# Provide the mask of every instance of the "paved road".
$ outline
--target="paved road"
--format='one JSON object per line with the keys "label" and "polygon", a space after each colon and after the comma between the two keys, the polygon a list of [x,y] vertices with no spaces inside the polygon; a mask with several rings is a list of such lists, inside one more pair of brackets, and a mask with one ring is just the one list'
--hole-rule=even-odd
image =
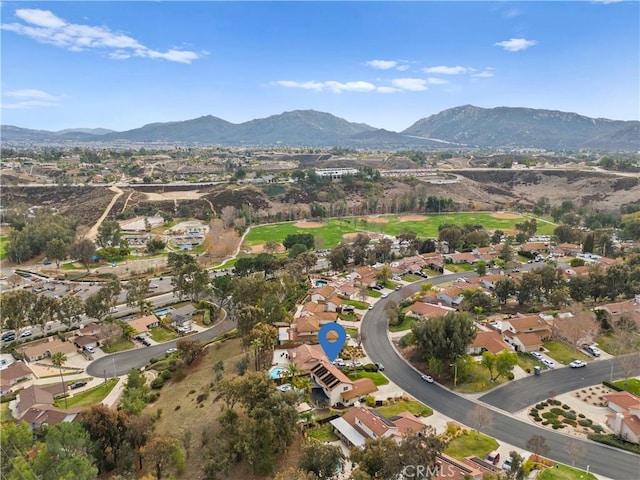
{"label": "paved road", "polygon": [[[592,472],[618,480],[638,480],[640,470],[640,456],[588,441],[573,438],[521,421],[498,409],[481,406],[491,415],[492,421],[481,430],[485,433],[505,442],[526,450],[526,441],[534,435],[542,435],[551,450],[550,459],[571,465],[572,461],[567,451],[570,440],[578,442],[583,448],[584,453],[576,466],[585,469],[589,465]],[[419,373],[408,366],[391,344],[387,332],[387,319],[383,311],[385,300],[381,300],[366,314],[361,327],[364,340],[364,347],[371,360],[385,364],[385,374],[396,384],[411,395],[445,415],[454,419],[458,419],[464,423],[470,411],[480,404],[458,395],[437,384],[428,384],[421,380]],[[533,380],[546,380],[548,374],[557,394],[573,389],[571,384],[560,383],[556,385],[554,380],[560,381],[560,370],[552,372],[546,372]],[[394,292],[388,298],[398,301],[420,290],[420,282],[405,287],[399,292]],[[435,284],[443,283],[457,278],[461,274],[454,274],[427,280]],[[549,388],[543,394],[548,394]],[[595,384],[603,379],[599,378]]]}
{"label": "paved road", "polygon": [[[157,345],[131,350],[105,356],[92,362],[87,368],[87,373],[92,376],[105,378],[123,375],[133,368],[140,368],[148,364],[151,358],[164,356],[168,348],[176,347],[177,339],[172,341]],[[230,331],[236,327],[235,322],[231,321],[227,316],[223,321],[208,329],[202,332],[187,336],[205,342]]]}
{"label": "paved road", "polygon": [[[553,395],[575,390],[600,383],[611,378],[624,378],[625,374],[614,358],[610,360],[600,360],[591,362],[585,367],[577,369],[565,368],[544,372],[538,377],[532,376],[504,384],[479,398],[479,400],[508,412],[513,413],[546,399]],[[640,354],[633,354],[637,357],[636,366],[631,376],[640,375]]]}

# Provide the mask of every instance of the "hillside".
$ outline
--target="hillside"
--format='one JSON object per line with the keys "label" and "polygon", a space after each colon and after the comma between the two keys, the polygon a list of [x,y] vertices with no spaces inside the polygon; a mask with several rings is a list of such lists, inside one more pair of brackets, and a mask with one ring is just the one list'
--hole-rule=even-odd
{"label": "hillside", "polygon": [[640,151],[640,122],[589,118],[574,113],[524,108],[499,107],[488,109],[467,105],[446,110],[418,121],[402,132],[394,132],[359,123],[354,123],[327,113],[310,110],[297,110],[237,124],[210,115],[183,121],[148,124],[132,130],[105,133],[104,129],[71,129],[54,132],[27,129],[6,125],[1,126],[2,139],[5,144],[24,143],[36,144],[85,143],[107,144],[122,143],[152,143],[202,145],[319,147],[342,147],[388,149],[513,148],[535,148],[551,150],[576,149],[627,151]]}

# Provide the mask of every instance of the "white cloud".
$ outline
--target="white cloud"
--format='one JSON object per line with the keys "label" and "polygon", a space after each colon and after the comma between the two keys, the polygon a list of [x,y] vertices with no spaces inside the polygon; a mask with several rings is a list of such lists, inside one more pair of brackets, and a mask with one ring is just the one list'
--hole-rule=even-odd
{"label": "white cloud", "polygon": [[401,89],[393,87],[387,86],[380,86],[376,88],[376,91],[380,93],[396,93],[401,91]]}
{"label": "white cloud", "polygon": [[372,61],[367,61],[365,64],[370,67],[377,69],[384,70],[392,69],[396,67],[398,64],[398,62],[394,60],[370,60]]}
{"label": "white cloud", "polygon": [[409,65],[408,65],[404,64],[406,65],[401,65],[396,67],[396,70],[399,71],[405,71],[409,69],[410,68]]}
{"label": "white cloud", "polygon": [[391,81],[392,85],[403,90],[414,91],[424,91],[428,89],[427,82],[425,79],[415,78],[398,78]]}
{"label": "white cloud", "polygon": [[347,82],[329,81],[321,82],[311,81],[301,82],[285,80],[271,82],[274,85],[290,88],[296,88],[319,91],[328,90],[334,93],[342,93],[343,91],[368,92],[376,90],[376,86],[368,82],[362,81]]}
{"label": "white cloud", "polygon": [[92,49],[115,50],[108,53],[109,58],[122,59],[134,57],[158,59],[187,64],[201,57],[206,53],[172,48],[164,52],[155,50],[147,47],[128,35],[112,32],[108,27],[84,25],[69,23],[47,10],[33,9],[17,9],[15,15],[25,23],[7,23],[0,25],[1,29],[29,37],[36,41],[72,51],[83,51]]}
{"label": "white cloud", "polygon": [[456,75],[465,73],[468,71],[468,67],[458,66],[435,66],[433,67],[424,68],[423,71],[426,73],[438,74],[451,75]]}
{"label": "white cloud", "polygon": [[523,38],[512,38],[505,41],[495,43],[494,46],[499,46],[505,49],[506,51],[515,52],[528,49],[530,47],[536,45],[537,42],[533,40],[527,40]]}
{"label": "white cloud", "polygon": [[478,73],[473,74],[472,76],[478,78],[490,78],[495,76],[495,74],[490,70],[494,70],[492,68],[488,68],[483,71]]}
{"label": "white cloud", "polygon": [[57,106],[59,101],[63,96],[56,96],[40,90],[34,89],[22,89],[4,93],[3,96],[15,99],[19,100],[18,101],[10,103],[3,102],[2,107],[4,109],[23,109],[43,107],[50,107]]}
{"label": "white cloud", "polygon": [[512,8],[507,10],[502,13],[502,17],[506,19],[509,19],[514,18],[522,14],[522,12],[516,8]]}
{"label": "white cloud", "polygon": [[432,85],[447,84],[448,82],[447,80],[433,77],[430,77],[426,79],[427,83]]}

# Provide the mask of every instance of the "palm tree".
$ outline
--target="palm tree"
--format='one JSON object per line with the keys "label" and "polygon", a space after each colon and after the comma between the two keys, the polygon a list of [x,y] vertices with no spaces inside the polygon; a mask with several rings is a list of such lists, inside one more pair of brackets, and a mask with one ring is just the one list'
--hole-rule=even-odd
{"label": "palm tree", "polygon": [[66,389],[62,372],[62,366],[66,363],[67,359],[66,355],[62,352],[57,352],[52,355],[51,360],[53,365],[59,368],[61,380],[63,388],[63,392],[65,403],[65,410],[67,407],[67,398]]}

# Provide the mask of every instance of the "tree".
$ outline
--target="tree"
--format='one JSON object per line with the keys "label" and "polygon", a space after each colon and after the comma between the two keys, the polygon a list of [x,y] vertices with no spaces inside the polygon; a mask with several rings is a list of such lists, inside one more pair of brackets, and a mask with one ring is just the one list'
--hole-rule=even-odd
{"label": "tree", "polygon": [[105,220],[98,228],[98,233],[96,238],[96,242],[100,247],[104,248],[110,246],[116,246],[120,245],[121,235],[121,230],[118,221],[114,220]]}
{"label": "tree", "polygon": [[60,265],[60,261],[66,259],[68,252],[69,244],[60,238],[55,238],[47,242],[45,249],[45,253],[48,258],[56,262],[56,266],[58,269]]}
{"label": "tree", "polygon": [[51,357],[52,366],[53,365],[59,368],[59,370],[62,386],[65,403],[65,409],[68,408],[67,403],[67,397],[66,388],[62,371],[62,366],[66,363],[67,359],[66,355],[62,352],[55,352]]}
{"label": "tree", "polygon": [[611,301],[615,301],[615,299],[625,291],[628,280],[629,282],[630,269],[627,265],[621,264],[614,264],[609,267],[606,272],[605,277],[607,295]]}
{"label": "tree", "polygon": [[93,459],[90,452],[91,446],[89,437],[81,424],[64,422],[47,428],[45,439],[45,448],[36,460],[34,467],[36,471],[40,470],[41,478],[49,478],[64,479],[71,478],[81,480],[92,480],[97,478],[98,470],[93,464]]}
{"label": "tree", "polygon": [[139,308],[140,313],[144,313],[148,308],[147,293],[150,287],[150,279],[138,277],[128,281],[125,285],[126,297],[126,305],[133,308]]}
{"label": "tree", "polygon": [[506,350],[504,350],[496,355],[496,361],[495,365],[497,373],[495,380],[501,376],[506,377],[513,369],[517,363],[518,358],[516,353]]}
{"label": "tree", "polygon": [[26,453],[33,444],[33,435],[27,422],[23,421],[17,423],[12,421],[3,423],[0,433],[0,444],[3,446],[0,449],[0,469],[3,479],[12,470],[13,458],[20,457]]}
{"label": "tree", "polygon": [[176,346],[178,350],[179,354],[184,360],[186,364],[191,364],[196,358],[204,353],[203,345],[199,341],[192,338],[183,338],[178,340]]}
{"label": "tree", "polygon": [[507,479],[512,480],[523,480],[526,478],[524,466],[524,458],[515,451],[511,451],[509,454],[510,465],[509,469],[505,471],[505,475]]}
{"label": "tree", "polygon": [[476,330],[473,320],[464,312],[452,312],[442,316],[433,318],[426,320],[419,320],[412,325],[412,331],[415,336],[417,346],[423,354],[425,358],[437,358],[448,363],[459,355],[464,355],[467,347],[471,342],[475,336]]}
{"label": "tree", "polygon": [[95,443],[96,447],[94,451],[97,456],[100,470],[102,472],[106,471],[109,464],[114,465],[119,465],[120,455],[126,442],[127,428],[129,416],[125,412],[114,410],[101,404],[90,407],[83,415],[82,422],[89,435],[90,439]]}
{"label": "tree", "polygon": [[487,270],[487,266],[486,262],[482,261],[480,261],[476,263],[476,265],[475,270],[478,275],[482,277],[482,276],[486,275]]}
{"label": "tree", "polygon": [[454,252],[458,247],[462,245],[463,235],[462,229],[457,226],[450,226],[440,230],[438,238],[441,242],[447,242],[449,254],[450,253]]}
{"label": "tree", "polygon": [[92,241],[87,239],[77,241],[69,246],[69,254],[72,258],[77,260],[81,262],[89,272],[89,265],[92,260],[96,254],[96,249],[95,245]]}
{"label": "tree", "polygon": [[546,456],[550,451],[550,447],[546,444],[546,440],[544,436],[538,435],[533,435],[526,443],[526,448],[530,451],[537,456]]}
{"label": "tree", "polygon": [[389,264],[384,264],[381,269],[377,277],[377,278],[382,284],[386,283],[391,277],[391,270]]}
{"label": "tree", "polygon": [[85,308],[84,303],[80,297],[75,295],[66,295],[59,301],[58,312],[58,316],[59,320],[70,328],[77,318],[85,312]]}
{"label": "tree", "polygon": [[591,281],[589,277],[584,275],[573,275],[569,280],[567,284],[569,291],[569,297],[576,302],[581,303],[588,297],[591,290]]}
{"label": "tree", "polygon": [[193,301],[199,301],[210,292],[210,279],[207,271],[195,263],[188,263],[174,269],[171,281],[174,293],[181,301],[186,295]]}
{"label": "tree", "polygon": [[387,316],[389,320],[389,325],[398,325],[400,316],[401,310],[398,304],[393,300],[389,300],[384,307],[384,311]]}
{"label": "tree", "polygon": [[477,403],[474,408],[469,411],[466,418],[468,425],[472,427],[476,431],[476,435],[479,435],[480,431],[492,425],[493,421],[493,413],[487,408]]}
{"label": "tree", "polygon": [[565,451],[571,459],[572,465],[574,468],[578,461],[584,454],[584,447],[582,443],[576,440],[572,440],[565,445]]}
{"label": "tree", "polygon": [[338,243],[331,251],[327,257],[331,265],[334,270],[340,271],[344,269],[348,263],[349,259],[351,255],[351,250],[349,246],[343,243]]}
{"label": "tree", "polygon": [[501,304],[506,304],[507,300],[518,291],[514,281],[511,278],[507,277],[498,280],[495,282],[493,291],[496,298]]}
{"label": "tree", "polygon": [[481,365],[488,369],[490,376],[490,380],[493,381],[495,380],[493,372],[496,367],[496,355],[489,351],[485,351],[482,355]]}
{"label": "tree", "polygon": [[169,467],[175,463],[175,456],[176,450],[180,448],[175,439],[162,436],[156,436],[144,446],[141,449],[143,457],[150,462],[154,470],[156,479],[161,480],[168,467]]}
{"label": "tree", "polygon": [[312,439],[303,445],[301,455],[298,464],[299,468],[305,471],[314,473],[319,479],[332,479],[336,478],[341,464],[344,458],[342,451],[338,446],[322,443]]}

